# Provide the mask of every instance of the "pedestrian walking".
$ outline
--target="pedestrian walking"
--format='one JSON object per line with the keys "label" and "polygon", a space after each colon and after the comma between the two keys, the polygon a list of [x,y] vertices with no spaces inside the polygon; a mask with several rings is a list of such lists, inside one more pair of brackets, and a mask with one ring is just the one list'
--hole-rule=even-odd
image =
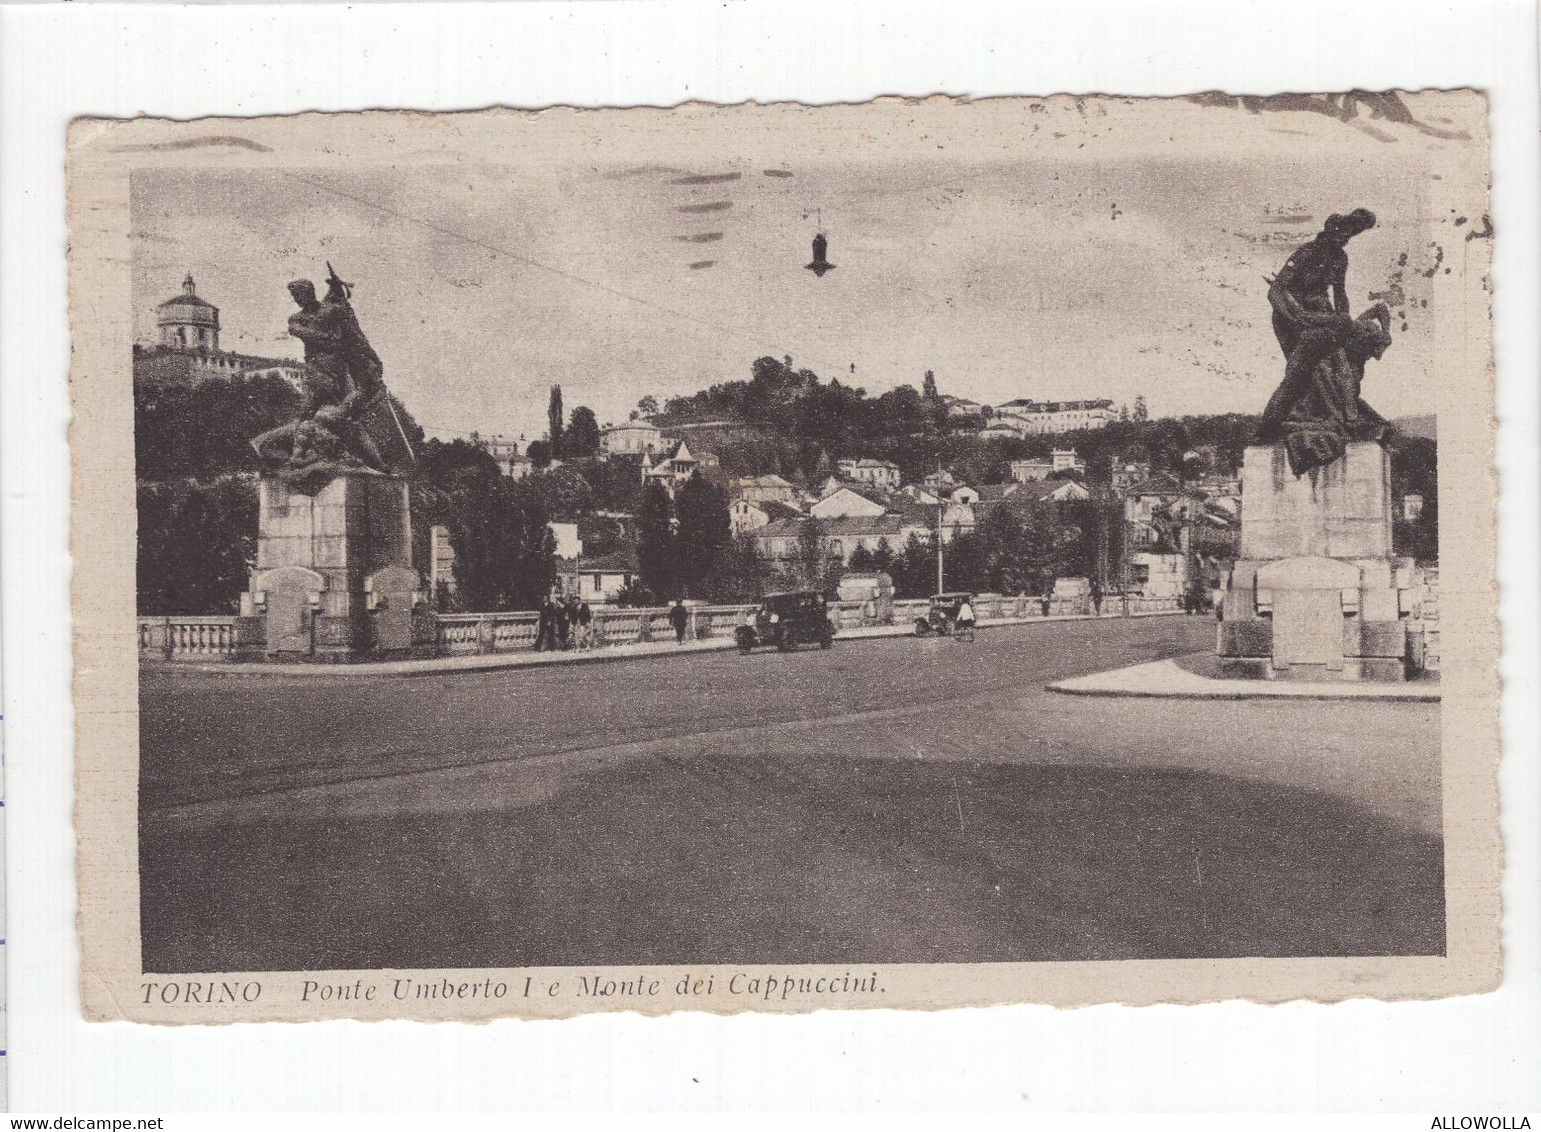
{"label": "pedestrian walking", "polygon": [[1040,595],[1040,601],[1041,613],[1044,618],[1050,616],[1051,602],[1051,594],[1046,588]]}
{"label": "pedestrian walking", "polygon": [[556,648],[554,625],[554,605],[548,594],[542,601],[539,608],[538,629],[534,648],[537,652]]}
{"label": "pedestrian walking", "polygon": [[975,615],[971,598],[964,598],[959,606],[955,622],[955,640],[958,635],[966,635],[968,640],[972,640],[975,626]]}
{"label": "pedestrian walking", "polygon": [[677,599],[675,606],[670,609],[668,619],[675,632],[677,643],[683,645],[686,631],[689,621],[689,613],[683,603],[683,599]]}
{"label": "pedestrian walking", "polygon": [[556,637],[558,642],[557,647],[564,652],[569,648],[570,636],[570,624],[569,605],[564,602],[555,602],[553,612],[553,619]]}
{"label": "pedestrian walking", "polygon": [[1094,612],[1094,616],[1100,617],[1103,593],[1101,586],[1097,582],[1093,581],[1090,588],[1090,594]]}
{"label": "pedestrian walking", "polygon": [[576,626],[577,643],[579,650],[586,650],[592,646],[592,609],[586,601],[579,601],[575,607],[574,618]]}

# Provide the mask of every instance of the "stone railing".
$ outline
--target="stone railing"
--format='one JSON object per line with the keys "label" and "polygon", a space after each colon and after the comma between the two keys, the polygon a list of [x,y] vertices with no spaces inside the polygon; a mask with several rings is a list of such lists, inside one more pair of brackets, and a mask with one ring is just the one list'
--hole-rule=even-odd
{"label": "stone railing", "polygon": [[[176,661],[234,660],[237,656],[243,619],[232,616],[139,617],[138,628],[139,653],[142,657]],[[502,653],[534,649],[538,630],[538,613],[531,611],[487,613],[448,613],[435,615],[435,654],[441,656]],[[668,619],[669,608],[598,608],[594,609],[589,648],[613,647],[669,639],[673,632]],[[879,620],[872,602],[830,602],[829,611],[838,631],[882,625],[909,626],[930,608],[926,599],[893,600],[891,620]],[[751,604],[690,607],[689,639],[729,639],[757,606]],[[981,594],[975,599],[976,616],[981,623],[1041,618],[1044,612],[1041,598]],[[1050,599],[1048,616],[1089,615],[1092,611],[1089,597]],[[1170,612],[1181,608],[1177,598],[1130,597],[1130,613]],[[1122,612],[1122,598],[1110,594],[1103,602],[1103,616],[1115,616]]]}
{"label": "stone railing", "polygon": [[233,658],[237,650],[237,617],[225,615],[187,616],[143,617],[138,619],[138,651],[141,656],[172,660],[202,661]]}

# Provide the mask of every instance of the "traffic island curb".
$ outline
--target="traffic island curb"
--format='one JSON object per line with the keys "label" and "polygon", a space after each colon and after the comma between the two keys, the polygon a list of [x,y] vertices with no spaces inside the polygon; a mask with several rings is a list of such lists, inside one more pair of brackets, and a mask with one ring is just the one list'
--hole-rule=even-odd
{"label": "traffic island curb", "polygon": [[1437,682],[1414,681],[1402,684],[1359,682],[1314,683],[1214,678],[1189,671],[1176,659],[1162,659],[1046,684],[1046,691],[1069,695],[1115,697],[1237,700],[1278,699],[1311,700],[1353,700],[1387,702],[1441,702],[1441,691]]}

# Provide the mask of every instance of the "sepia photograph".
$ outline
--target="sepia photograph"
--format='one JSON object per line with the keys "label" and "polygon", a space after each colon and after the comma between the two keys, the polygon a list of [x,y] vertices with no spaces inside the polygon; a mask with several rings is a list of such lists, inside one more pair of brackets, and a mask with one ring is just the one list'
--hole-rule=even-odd
{"label": "sepia photograph", "polygon": [[101,753],[100,832],[82,862],[83,931],[112,961],[87,1011],[159,1021],[873,1006],[1460,994],[1498,979],[1494,775],[1490,348],[1485,99],[1470,90],[1303,95],[892,101],[850,106],[78,123],[71,138],[78,527],[122,556],[76,584],[87,649],[101,648],[80,736]]}

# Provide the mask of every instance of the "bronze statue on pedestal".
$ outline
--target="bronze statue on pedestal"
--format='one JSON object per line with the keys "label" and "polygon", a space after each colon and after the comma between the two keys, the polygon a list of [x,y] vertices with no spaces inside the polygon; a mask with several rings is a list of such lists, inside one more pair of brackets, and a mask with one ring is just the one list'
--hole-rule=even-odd
{"label": "bronze statue on pedestal", "polygon": [[1362,207],[1346,215],[1329,215],[1320,234],[1294,253],[1270,283],[1269,294],[1275,333],[1286,360],[1284,379],[1268,401],[1255,440],[1266,443],[1284,441],[1292,472],[1298,476],[1341,458],[1350,440],[1386,440],[1392,427],[1360,397],[1366,361],[1380,358],[1391,343],[1389,308],[1379,303],[1355,318],[1350,315],[1346,289],[1346,241],[1375,225],[1375,216]]}
{"label": "bronze statue on pedestal", "polygon": [[299,418],[255,437],[252,443],[266,471],[306,494],[314,494],[343,471],[398,475],[410,469],[414,457],[383,381],[383,365],[364,335],[351,305],[351,284],[340,279],[328,263],[328,288],[325,298],[318,301],[313,283],[302,278],[287,285],[299,309],[289,317],[288,332],[303,343],[305,363],[300,386],[305,399]]}

